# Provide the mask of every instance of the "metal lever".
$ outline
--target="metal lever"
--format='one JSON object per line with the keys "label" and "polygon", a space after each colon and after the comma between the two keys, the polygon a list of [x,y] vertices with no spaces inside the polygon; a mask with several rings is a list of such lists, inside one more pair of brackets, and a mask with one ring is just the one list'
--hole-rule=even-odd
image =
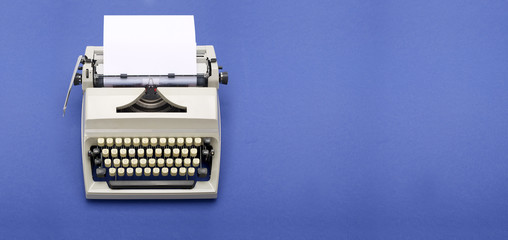
{"label": "metal lever", "polygon": [[79,63],[80,64],[83,57],[84,56],[80,55],[77,60],[71,79],[68,90],[65,102],[63,108],[63,116],[65,116],[65,114],[67,106],[68,101],[70,94],[74,81],[75,77],[79,67]]}

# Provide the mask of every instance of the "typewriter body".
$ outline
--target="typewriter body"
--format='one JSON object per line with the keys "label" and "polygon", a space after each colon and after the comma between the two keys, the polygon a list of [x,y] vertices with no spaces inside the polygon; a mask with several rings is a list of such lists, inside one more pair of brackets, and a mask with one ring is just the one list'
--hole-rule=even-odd
{"label": "typewriter body", "polygon": [[197,75],[194,82],[185,81],[185,77],[172,74],[153,76],[103,76],[103,46],[87,46],[84,56],[79,56],[72,77],[64,109],[64,114],[72,85],[81,85],[83,90],[81,128],[82,160],[86,197],[90,199],[170,199],[217,198],[221,149],[221,128],[219,98],[217,93],[220,83],[227,84],[228,79],[227,72],[220,72],[213,46],[196,46]]}

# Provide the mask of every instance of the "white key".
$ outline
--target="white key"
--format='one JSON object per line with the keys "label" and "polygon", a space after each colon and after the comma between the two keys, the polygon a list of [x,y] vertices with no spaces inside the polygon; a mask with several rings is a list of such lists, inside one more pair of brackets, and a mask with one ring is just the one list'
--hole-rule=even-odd
{"label": "white key", "polygon": [[111,167],[111,162],[112,164],[111,159],[105,159],[104,162],[105,167]]}
{"label": "white key", "polygon": [[186,138],[185,141],[185,145],[190,147],[190,145],[191,147],[193,143],[193,139],[189,137],[190,138]]}
{"label": "white key", "polygon": [[124,138],[124,146],[129,147],[131,144],[131,139],[129,138]]}
{"label": "white key", "polygon": [[172,176],[176,176],[178,172],[178,168],[174,167],[172,167],[170,171],[171,175]]}
{"label": "white key", "polygon": [[190,167],[191,163],[191,159],[189,158],[185,158],[184,161],[184,166],[186,167]]}
{"label": "white key", "polygon": [[141,176],[142,174],[142,170],[143,172],[142,168],[136,168],[135,171],[136,176]]}
{"label": "white key", "polygon": [[177,158],[176,160],[175,158],[175,163],[174,163],[176,167],[181,167],[182,165],[182,159],[181,158]]}
{"label": "white key", "polygon": [[159,158],[157,161],[157,166],[160,167],[164,167],[165,165],[165,160],[163,158]]}
{"label": "white key", "polygon": [[122,158],[122,166],[124,167],[128,167],[129,165],[129,161],[130,163],[129,159],[124,158],[123,160]]}
{"label": "white key", "polygon": [[144,151],[145,153],[144,149],[140,148],[137,150],[137,153],[138,157],[141,157],[139,158],[144,157]]}
{"label": "white key", "polygon": [[140,167],[146,167],[147,163],[147,160],[143,158],[139,160],[139,163]]}
{"label": "white key", "polygon": [[110,152],[112,157],[118,157],[118,149],[114,148],[112,148]]}
{"label": "white key", "polygon": [[155,151],[155,156],[157,157],[161,157],[162,155],[162,149],[160,148],[156,148]]}
{"label": "white key", "polygon": [[200,164],[200,159],[198,158],[194,158],[193,161],[193,165],[194,167],[198,167]]}
{"label": "white key", "polygon": [[127,150],[125,148],[121,148],[123,149],[120,149],[120,157],[125,158],[127,155]]}
{"label": "white key", "polygon": [[185,176],[187,171],[185,167],[182,167],[179,169],[180,171],[179,170],[180,174],[178,175],[183,176]]}
{"label": "white key", "polygon": [[140,139],[138,138],[133,138],[133,142],[132,140],[133,146],[138,147],[140,144]]}
{"label": "white key", "polygon": [[134,171],[133,168],[127,168],[126,170],[127,176],[132,176]]}
{"label": "white key", "polygon": [[144,175],[146,176],[150,176],[151,174],[151,168],[145,168],[144,171]]}
{"label": "white key", "polygon": [[130,158],[131,156],[131,158],[136,156],[135,155],[136,152],[134,148],[130,148],[128,152]]}
{"label": "white key", "polygon": [[114,138],[107,138],[106,140],[106,144],[108,147],[112,147],[114,142],[113,139]]}
{"label": "white key", "polygon": [[190,156],[192,157],[196,157],[197,155],[197,148],[191,148],[190,152]]}
{"label": "white key", "polygon": [[180,149],[176,148],[174,149],[173,150],[173,157],[179,157],[180,153]]}
{"label": "white key", "polygon": [[105,148],[107,149],[102,149],[102,156],[104,157],[108,157],[109,155],[109,149]]}
{"label": "white key", "polygon": [[156,161],[154,158],[150,158],[148,161],[149,168],[150,167],[155,167]]}
{"label": "white key", "polygon": [[160,170],[160,169],[156,167],[157,168],[153,168],[153,176],[159,176]]}
{"label": "white key", "polygon": [[165,146],[167,141],[167,139],[165,138],[159,138],[159,145],[161,146]]}
{"label": "white key", "polygon": [[113,177],[114,176],[116,175],[116,168],[109,168],[109,175]]}
{"label": "white key", "polygon": [[138,165],[138,159],[134,159],[136,158],[132,159],[131,160],[131,166],[133,167],[137,167]]}
{"label": "white key", "polygon": [[118,168],[117,172],[118,174],[118,176],[124,176],[125,172],[125,169],[123,168]]}
{"label": "white key", "polygon": [[168,138],[168,143],[167,141],[168,146],[174,146],[175,144],[175,138]]}
{"label": "white key", "polygon": [[177,146],[181,146],[180,147],[184,145],[184,138],[177,138]]}
{"label": "white key", "polygon": [[189,168],[188,169],[188,175],[190,176],[194,176],[195,172],[195,168],[191,167]]}
{"label": "white key", "polygon": [[194,145],[196,146],[200,146],[202,141],[201,138],[194,138]]}
{"label": "white key", "polygon": [[147,150],[146,148],[146,153],[147,157],[152,157],[153,155],[153,151],[154,153],[153,149],[149,148]]}
{"label": "white key", "polygon": [[98,138],[97,143],[98,141],[98,146],[103,147],[105,144],[105,139],[103,138]]}
{"label": "white key", "polygon": [[170,157],[171,155],[171,149],[167,148],[165,149],[164,150],[164,157]]}
{"label": "white key", "polygon": [[150,145],[154,147],[157,146],[157,138],[151,138],[150,141]]}
{"label": "white key", "polygon": [[166,158],[166,166],[168,167],[172,167],[174,163],[174,162],[172,158],[168,158],[167,160]]}
{"label": "white key", "polygon": [[189,150],[186,148],[182,148],[181,153],[182,157],[188,157]]}
{"label": "white key", "polygon": [[149,143],[149,139],[147,138],[142,138],[141,142],[142,146],[147,147]]}
{"label": "white key", "polygon": [[120,167],[120,163],[121,163],[120,159],[116,158],[113,160],[113,166],[117,168]]}
{"label": "white key", "polygon": [[115,144],[117,147],[121,147],[122,145],[122,141],[123,143],[122,138],[115,138]]}
{"label": "white key", "polygon": [[165,168],[162,168],[161,173],[162,171],[162,176],[168,176],[169,170],[167,167],[163,167]]}

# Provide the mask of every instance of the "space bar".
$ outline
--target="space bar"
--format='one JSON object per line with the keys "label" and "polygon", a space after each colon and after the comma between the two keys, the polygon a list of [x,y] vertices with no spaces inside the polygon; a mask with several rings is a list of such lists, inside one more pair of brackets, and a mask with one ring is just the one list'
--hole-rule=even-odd
{"label": "space bar", "polygon": [[192,189],[195,184],[195,180],[155,180],[151,181],[147,180],[140,181],[108,181],[108,186],[112,189]]}

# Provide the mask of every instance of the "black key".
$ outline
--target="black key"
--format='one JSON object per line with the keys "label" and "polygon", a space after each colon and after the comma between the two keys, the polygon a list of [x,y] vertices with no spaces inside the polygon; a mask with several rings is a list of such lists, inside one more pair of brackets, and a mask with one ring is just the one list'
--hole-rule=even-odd
{"label": "black key", "polygon": [[203,142],[205,146],[210,146],[211,144],[211,138],[204,138]]}
{"label": "black key", "polygon": [[95,166],[100,167],[102,164],[102,159],[100,158],[95,158],[94,161]]}
{"label": "black key", "polygon": [[99,156],[100,156],[100,149],[96,147],[96,149],[95,147],[92,151],[92,156],[96,157]]}
{"label": "black key", "polygon": [[96,173],[97,177],[102,178],[104,178],[106,175],[106,168],[104,168],[100,167],[96,169]]}
{"label": "black key", "polygon": [[198,177],[201,178],[206,178],[208,174],[208,169],[206,168],[198,168]]}
{"label": "black key", "polygon": [[195,185],[195,180],[174,180],[162,181],[152,180],[154,181],[141,180],[137,181],[133,180],[134,181],[108,181],[108,186],[112,189],[192,189]]}
{"label": "black key", "polygon": [[203,149],[202,152],[202,157],[207,158],[210,153],[208,149]]}

